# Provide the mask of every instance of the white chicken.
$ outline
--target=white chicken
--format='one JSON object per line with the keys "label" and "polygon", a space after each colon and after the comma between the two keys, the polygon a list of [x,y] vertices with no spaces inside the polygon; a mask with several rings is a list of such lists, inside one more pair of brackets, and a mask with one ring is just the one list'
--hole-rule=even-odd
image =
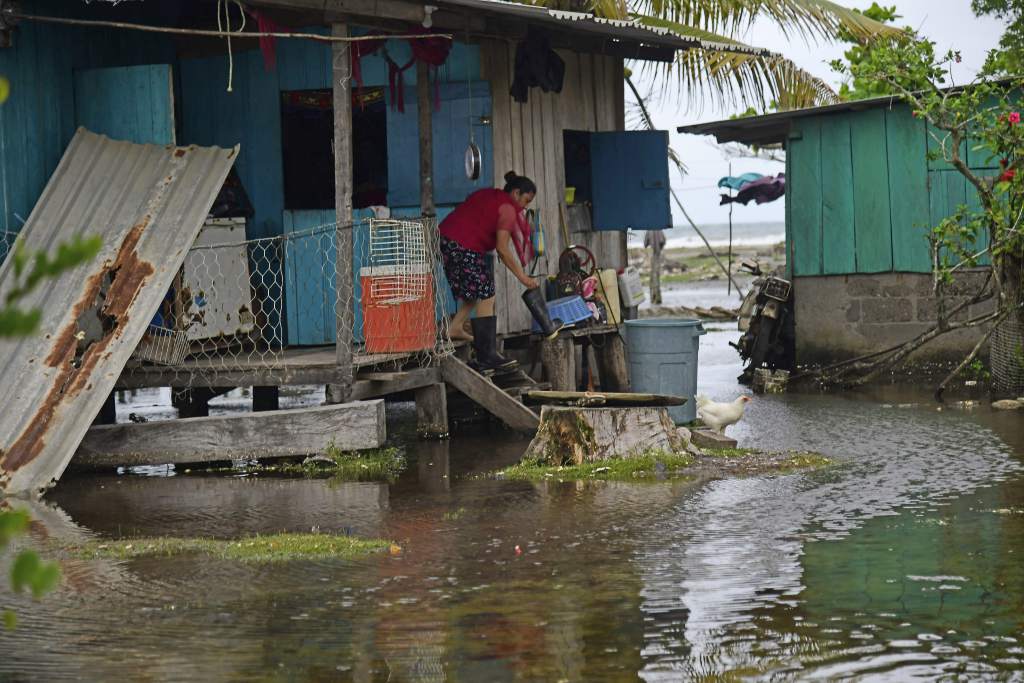
{"label": "white chicken", "polygon": [[712,401],[704,395],[696,397],[697,416],[710,428],[721,434],[725,434],[725,428],[735,424],[743,417],[746,403],[750,402],[752,398],[746,395],[740,396],[731,402],[725,403]]}

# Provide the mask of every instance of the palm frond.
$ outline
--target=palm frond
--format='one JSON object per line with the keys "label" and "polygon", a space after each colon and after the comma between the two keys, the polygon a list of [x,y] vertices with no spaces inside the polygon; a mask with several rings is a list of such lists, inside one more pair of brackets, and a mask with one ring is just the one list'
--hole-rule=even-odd
{"label": "palm frond", "polygon": [[828,0],[628,0],[632,13],[669,20],[689,27],[731,36],[743,33],[759,17],[771,19],[788,35],[795,34],[812,39],[837,39],[845,31],[860,39],[899,34],[900,29],[872,20],[861,13]]}
{"label": "palm frond", "polygon": [[802,69],[781,55],[774,54],[764,55],[701,49],[692,49],[678,54],[675,62],[659,66],[645,65],[646,70],[655,69],[655,80],[665,88],[676,87],[681,100],[698,107],[711,103],[721,108],[741,109],[752,106],[765,111],[773,102],[778,109],[785,110],[832,104],[839,101],[838,95],[827,83]]}

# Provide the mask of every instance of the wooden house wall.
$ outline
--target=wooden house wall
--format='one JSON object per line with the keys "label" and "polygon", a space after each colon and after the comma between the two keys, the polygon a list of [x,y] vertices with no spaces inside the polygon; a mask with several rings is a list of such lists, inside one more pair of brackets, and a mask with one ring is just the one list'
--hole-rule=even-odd
{"label": "wooden house wall", "polygon": [[[611,131],[624,130],[623,62],[619,58],[564,52],[559,53],[567,65],[562,93],[543,93],[537,88],[530,89],[527,104],[515,103],[508,93],[513,77],[515,44],[492,40],[481,43],[481,73],[492,85],[494,165],[494,185],[503,186],[503,176],[509,169],[532,178],[539,187],[534,207],[539,211],[546,239],[546,257],[538,266],[536,273],[542,275],[557,273],[557,258],[565,246],[560,225],[560,205],[564,205],[565,171],[562,130]],[[496,267],[499,332],[527,331],[531,324],[529,313],[519,299],[523,287],[503,266]],[[590,247],[600,266],[620,268],[627,263],[625,232],[588,232],[570,233],[570,241]]]}
{"label": "wooden house wall", "polygon": [[[0,108],[0,198],[3,214],[0,218],[0,230],[18,232],[31,211],[76,130],[75,89],[74,69],[83,69],[173,62],[175,51],[171,40],[134,32],[85,29],[23,21],[14,34],[14,47],[0,49],[0,73],[11,82],[10,97]],[[32,3],[25,6],[27,11],[47,11],[56,6],[52,3]],[[80,97],[88,97],[90,93],[80,93]]]}
{"label": "wooden house wall", "polygon": [[[795,119],[787,148],[787,238],[792,275],[801,276],[894,272],[931,272],[931,259],[926,233],[963,204],[978,206],[977,194],[962,175],[943,161],[928,161],[927,152],[936,144],[924,122],[914,119],[908,106],[898,106]],[[991,160],[964,152],[972,168],[991,174]]]}

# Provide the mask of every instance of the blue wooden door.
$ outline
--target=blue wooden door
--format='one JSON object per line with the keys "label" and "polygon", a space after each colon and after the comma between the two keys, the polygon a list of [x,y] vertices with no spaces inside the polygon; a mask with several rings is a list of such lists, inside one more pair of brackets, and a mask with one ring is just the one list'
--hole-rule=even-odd
{"label": "blue wooden door", "polygon": [[591,159],[593,223],[594,230],[659,230],[673,227],[669,198],[668,157],[668,131],[622,131],[591,133]]}
{"label": "blue wooden door", "polygon": [[[487,82],[445,83],[440,85],[440,110],[432,113],[434,199],[437,206],[460,203],[475,190],[491,186],[493,171],[490,88]],[[418,207],[420,203],[419,142],[416,88],[406,88],[404,113],[389,107],[387,114],[388,144],[388,204],[392,207]],[[470,140],[471,128],[473,140],[481,150],[482,160],[480,177],[475,181],[467,178],[464,169],[464,155]]]}
{"label": "blue wooden door", "polygon": [[169,64],[77,70],[74,74],[74,93],[76,124],[118,140],[125,140],[138,143],[175,144],[175,136],[172,71]]}

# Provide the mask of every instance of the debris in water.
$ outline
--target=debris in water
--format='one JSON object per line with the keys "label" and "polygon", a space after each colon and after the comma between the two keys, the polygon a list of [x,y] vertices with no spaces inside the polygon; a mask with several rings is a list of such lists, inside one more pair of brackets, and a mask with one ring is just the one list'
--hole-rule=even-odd
{"label": "debris in water", "polygon": [[516,555],[518,556],[522,554],[522,550],[520,546],[517,544],[514,549]]}

